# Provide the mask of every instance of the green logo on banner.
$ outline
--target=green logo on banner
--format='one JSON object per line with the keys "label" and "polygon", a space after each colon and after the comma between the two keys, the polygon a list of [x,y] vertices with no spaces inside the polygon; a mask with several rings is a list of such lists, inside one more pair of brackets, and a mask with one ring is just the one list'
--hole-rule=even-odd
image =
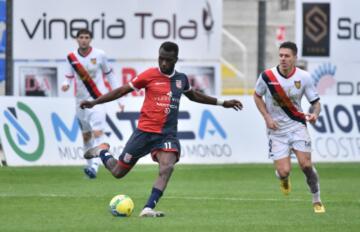
{"label": "green logo on banner", "polygon": [[[14,140],[10,132],[10,128],[8,124],[4,124],[4,131],[10,145],[15,152],[21,157],[25,160],[30,161],[35,161],[39,159],[43,153],[45,144],[44,141],[44,133],[39,120],[35,114],[30,108],[30,107],[25,104],[21,102],[18,102],[17,105],[18,109],[26,113],[32,120],[35,125],[37,132],[38,138],[39,136],[37,148],[32,152],[28,152],[21,149]],[[25,131],[17,121],[17,120],[12,117],[10,117],[8,112],[4,112],[5,116],[9,119],[9,123],[16,129],[18,133],[27,135]]]}

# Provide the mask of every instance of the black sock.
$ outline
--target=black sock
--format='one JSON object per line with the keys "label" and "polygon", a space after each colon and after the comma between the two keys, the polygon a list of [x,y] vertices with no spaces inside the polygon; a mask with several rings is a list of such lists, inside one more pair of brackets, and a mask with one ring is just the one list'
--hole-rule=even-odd
{"label": "black sock", "polygon": [[114,158],[108,150],[102,150],[100,153],[100,158],[102,161],[105,167],[107,167],[106,164],[108,160],[108,159],[113,158]]}
{"label": "black sock", "polygon": [[164,193],[160,190],[156,188],[152,188],[151,196],[150,196],[146,205],[144,206],[146,207],[153,208],[151,209],[155,208],[156,205],[163,194]]}
{"label": "black sock", "polygon": [[317,193],[319,190],[319,185],[318,176],[316,170],[312,167],[307,167],[303,169],[304,175],[305,173],[307,183],[310,189],[311,193]]}

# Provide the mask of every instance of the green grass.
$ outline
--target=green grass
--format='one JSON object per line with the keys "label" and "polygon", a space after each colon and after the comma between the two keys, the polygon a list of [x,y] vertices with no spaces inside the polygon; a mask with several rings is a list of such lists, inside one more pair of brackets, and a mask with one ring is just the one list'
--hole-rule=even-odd
{"label": "green grass", "polygon": [[[177,165],[176,169],[165,194],[156,208],[165,211],[167,215],[163,218],[139,218],[138,214],[146,201],[157,173],[157,166],[149,165],[139,165],[124,179],[116,181],[103,167],[96,180],[89,180],[84,178],[81,167],[0,167],[0,232],[17,231],[69,231],[73,232],[110,231],[169,231],[173,232],[202,231],[287,231],[291,232],[304,231],[342,231],[360,231],[360,163],[350,164],[318,164],[317,167],[321,180],[322,199],[325,204],[327,212],[321,215],[313,214],[311,203],[311,196],[308,192],[303,175],[295,165],[291,176],[293,190],[287,198],[279,192],[278,180],[274,177],[273,165]],[[134,214],[128,218],[115,218],[108,211],[108,203],[113,196],[120,193],[129,194],[135,203]]]}

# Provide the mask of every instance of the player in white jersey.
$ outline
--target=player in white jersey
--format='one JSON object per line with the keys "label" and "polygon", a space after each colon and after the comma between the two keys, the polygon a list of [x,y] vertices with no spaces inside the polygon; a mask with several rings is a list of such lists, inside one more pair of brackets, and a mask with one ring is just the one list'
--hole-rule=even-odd
{"label": "player in white jersey", "polygon": [[[79,46],[78,49],[68,54],[67,70],[65,74],[66,78],[62,86],[62,90],[66,92],[69,88],[71,83],[75,78],[76,94],[76,112],[82,132],[84,144],[84,152],[91,148],[96,146],[104,142],[105,138],[104,132],[106,120],[106,115],[104,106],[97,106],[91,109],[80,109],[79,105],[81,101],[94,99],[109,91],[106,86],[104,76],[110,84],[112,89],[119,88],[119,82],[115,77],[112,70],[109,66],[104,51],[91,47],[90,45],[92,37],[92,33],[86,29],[80,29],[77,34],[76,39]],[[96,176],[100,162],[99,158],[88,160],[88,165],[84,169],[85,174],[91,179],[96,178]],[[119,102],[121,112],[124,106]]]}
{"label": "player in white jersey", "polygon": [[[291,169],[290,153],[294,152],[297,158],[299,165],[306,177],[306,180],[312,194],[313,209],[315,213],[321,213],[326,212],[320,198],[320,192],[319,179],[316,170],[311,161],[311,140],[306,126],[306,122],[315,123],[320,113],[320,103],[318,94],[308,72],[295,67],[297,56],[297,47],[295,43],[289,42],[285,42],[280,45],[279,52],[280,65],[262,72],[256,84],[254,98],[256,104],[265,121],[267,128],[269,143],[269,156],[274,162],[277,177],[280,179],[280,186],[283,193],[287,196],[291,190],[291,186],[289,177]],[[303,113],[301,106],[301,100],[304,94],[311,105],[309,113]]]}

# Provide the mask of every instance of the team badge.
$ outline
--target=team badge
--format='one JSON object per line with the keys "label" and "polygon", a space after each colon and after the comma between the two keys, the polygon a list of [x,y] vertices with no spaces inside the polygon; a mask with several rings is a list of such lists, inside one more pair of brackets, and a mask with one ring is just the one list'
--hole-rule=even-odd
{"label": "team badge", "polygon": [[97,62],[96,58],[92,58],[90,59],[91,63],[95,65]]}
{"label": "team badge", "polygon": [[302,88],[301,87],[301,81],[294,81],[295,87],[298,89]]}
{"label": "team badge", "polygon": [[180,80],[176,80],[176,87],[179,89],[183,88],[182,87],[182,81]]}

